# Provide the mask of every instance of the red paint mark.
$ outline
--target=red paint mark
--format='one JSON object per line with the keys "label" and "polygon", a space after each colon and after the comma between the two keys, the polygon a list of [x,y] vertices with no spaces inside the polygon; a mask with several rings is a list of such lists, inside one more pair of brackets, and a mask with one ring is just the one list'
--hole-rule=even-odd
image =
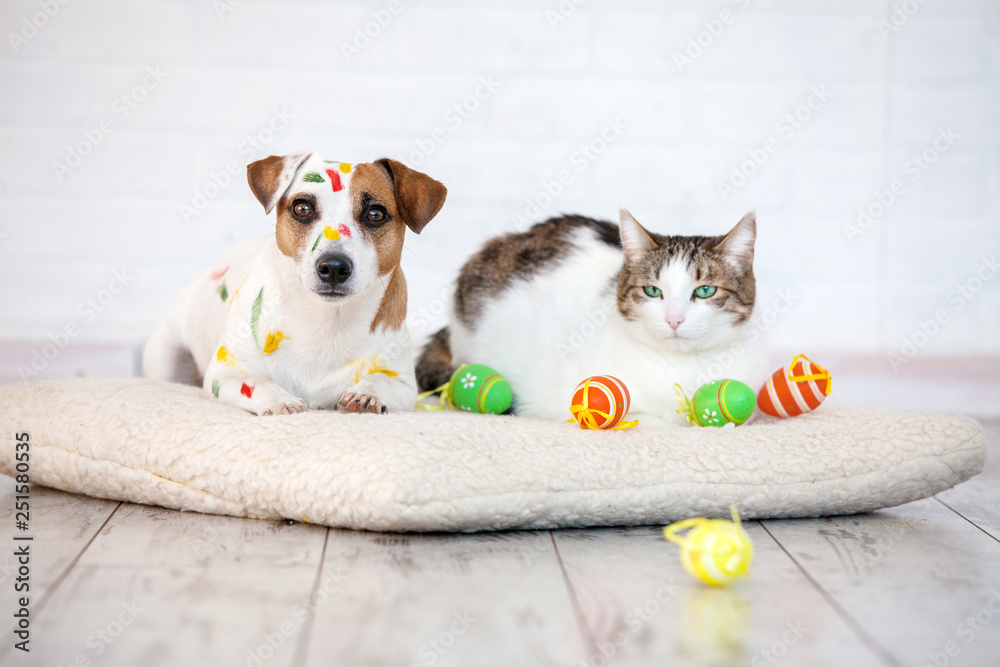
{"label": "red paint mark", "polygon": [[351,233],[349,228],[345,224],[341,223],[338,227],[338,231],[340,235],[347,238],[351,238]]}
{"label": "red paint mark", "polygon": [[211,280],[217,280],[223,277],[228,270],[228,266],[224,268],[213,272],[210,276]]}
{"label": "red paint mark", "polygon": [[326,172],[331,181],[332,188],[333,192],[337,192],[343,189],[343,185],[339,173],[336,171],[331,169],[327,169]]}
{"label": "red paint mark", "polygon": [[248,398],[252,398],[254,390],[254,386],[250,386],[243,382],[241,389],[241,393]]}

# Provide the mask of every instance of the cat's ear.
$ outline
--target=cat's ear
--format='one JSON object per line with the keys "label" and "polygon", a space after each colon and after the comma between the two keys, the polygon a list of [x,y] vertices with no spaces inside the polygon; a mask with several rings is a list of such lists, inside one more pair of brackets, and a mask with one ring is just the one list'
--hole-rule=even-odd
{"label": "cat's ear", "polygon": [[755,212],[751,211],[744,216],[740,221],[715,247],[733,266],[744,272],[751,270],[754,256],[754,246],[756,234],[756,217]]}
{"label": "cat's ear", "polygon": [[654,248],[655,243],[648,233],[625,208],[619,210],[619,223],[621,239],[626,262],[633,263],[640,261],[644,255]]}

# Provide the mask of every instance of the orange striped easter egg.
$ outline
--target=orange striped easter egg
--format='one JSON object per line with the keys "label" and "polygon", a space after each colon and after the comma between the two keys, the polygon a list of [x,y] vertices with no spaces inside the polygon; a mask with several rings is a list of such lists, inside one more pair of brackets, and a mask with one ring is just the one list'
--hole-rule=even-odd
{"label": "orange striped easter egg", "polygon": [[784,418],[803,414],[819,407],[831,390],[831,377],[828,370],[810,360],[804,355],[797,355],[792,362],[772,375],[758,393],[757,405],[760,410],[772,416]]}
{"label": "orange striped easter egg", "polygon": [[601,375],[588,378],[579,384],[574,392],[571,408],[573,419],[580,425],[581,429],[592,429],[599,430],[612,429],[619,425],[628,413],[630,401],[629,393],[623,381],[609,375]]}

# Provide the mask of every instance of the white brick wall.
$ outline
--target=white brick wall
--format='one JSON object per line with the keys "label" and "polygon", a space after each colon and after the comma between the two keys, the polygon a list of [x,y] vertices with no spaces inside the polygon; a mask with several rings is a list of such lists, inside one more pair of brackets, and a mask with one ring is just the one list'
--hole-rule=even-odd
{"label": "white brick wall", "polygon": [[[415,334],[423,337],[440,321],[440,294],[465,257],[490,235],[513,229],[513,221],[561,170],[571,170],[572,182],[539,216],[571,211],[609,218],[623,205],[654,230],[666,233],[721,233],[754,207],[760,222],[757,262],[763,304],[788,287],[799,299],[770,329],[776,348],[888,356],[942,308],[948,320],[923,348],[924,355],[1000,354],[1000,278],[987,282],[959,307],[952,291],[974,277],[981,261],[1000,252],[1000,8],[996,0],[832,0],[804,3],[787,0],[587,0],[554,28],[547,17],[572,0],[400,0],[403,9],[359,55],[345,59],[341,46],[390,2],[244,0],[219,17],[221,1],[7,0],[0,7],[0,285],[0,335],[8,365],[72,322],[80,327],[71,345],[99,345],[127,356],[148,335],[168,301],[199,269],[239,242],[268,232],[267,222],[239,174],[198,216],[184,222],[179,211],[228,164],[312,147],[333,158],[356,162],[389,155],[418,166],[449,185],[449,204],[422,236],[409,238],[405,254]],[[73,172],[58,179],[52,166],[106,118],[113,128]],[[864,234],[851,240],[844,230],[898,178],[905,189]],[[718,185],[771,138],[778,149],[730,197],[721,197]],[[492,75],[500,88],[456,128],[442,115]],[[617,118],[624,130],[584,171],[571,160],[575,152]],[[80,304],[101,294],[117,269],[134,278],[93,320],[82,317]],[[906,161],[932,147],[939,130],[949,127],[959,136],[915,181]],[[831,94],[790,137],[776,125],[807,100],[817,86]],[[125,115],[121,98],[142,82],[149,67],[167,76]],[[277,109],[295,117],[259,151],[245,142],[267,127]],[[16,49],[10,39],[48,5],[60,10]],[[913,14],[886,38],[879,29],[898,5]],[[418,149],[439,126],[447,136],[426,158]],[[692,62],[677,65],[691,38],[707,44]]]}

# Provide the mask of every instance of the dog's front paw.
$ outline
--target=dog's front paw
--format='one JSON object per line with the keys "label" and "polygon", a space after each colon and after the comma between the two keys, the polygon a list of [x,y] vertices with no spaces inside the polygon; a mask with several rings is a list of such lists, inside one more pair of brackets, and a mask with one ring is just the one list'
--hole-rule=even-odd
{"label": "dog's front paw", "polygon": [[262,411],[258,413],[260,416],[271,415],[290,415],[308,411],[308,409],[304,401],[294,398],[290,400],[280,401],[272,404]]}
{"label": "dog's front paw", "polygon": [[338,404],[340,410],[350,413],[364,413],[385,414],[389,411],[376,396],[365,394],[356,394],[352,392],[345,392],[341,397]]}
{"label": "dog's front paw", "polygon": [[210,387],[213,395],[222,402],[238,407],[258,416],[271,415],[290,415],[307,411],[308,407],[304,400],[290,393],[273,381],[240,374],[220,377],[207,376],[206,381],[206,390]]}

